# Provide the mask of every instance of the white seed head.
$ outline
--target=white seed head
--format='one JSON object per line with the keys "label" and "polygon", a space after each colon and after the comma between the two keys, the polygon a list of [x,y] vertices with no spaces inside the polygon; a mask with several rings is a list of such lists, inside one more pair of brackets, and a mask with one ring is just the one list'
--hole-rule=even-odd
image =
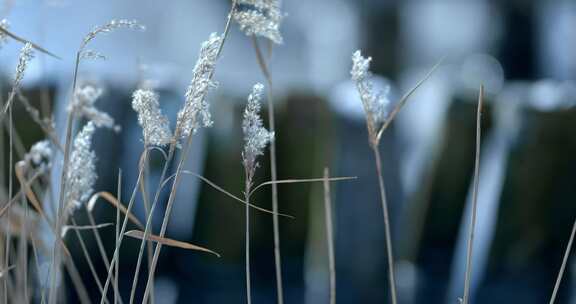
{"label": "white seed head", "polygon": [[24,76],[24,73],[27,68],[29,62],[33,57],[33,47],[31,43],[26,43],[20,52],[19,57],[19,61],[17,66],[15,75],[13,83],[13,90],[16,91],[20,86],[22,80]]}
{"label": "white seed head", "polygon": [[145,27],[137,22],[136,20],[114,19],[106,24],[98,26],[92,29],[92,31],[87,34],[84,38],[80,47],[81,56],[87,44],[101,34],[109,33],[118,29],[123,28],[144,31]]}
{"label": "white seed head", "polygon": [[75,138],[73,144],[73,149],[71,153],[66,176],[66,192],[65,197],[67,214],[70,214],[88,200],[94,191],[93,187],[97,179],[96,169],[95,165],[96,161],[96,157],[94,152],[91,148],[91,143],[93,135],[95,131],[95,124],[90,120],[78,134]]}
{"label": "white seed head", "polygon": [[240,0],[238,9],[234,14],[234,20],[239,24],[240,28],[246,35],[250,36],[255,35],[264,37],[278,44],[282,43],[283,39],[279,29],[283,16],[280,9],[280,4],[278,0]]}
{"label": "white seed head", "polygon": [[260,102],[264,86],[259,83],[254,86],[252,92],[248,97],[248,102],[243,117],[242,128],[244,135],[244,141],[245,143],[242,155],[244,166],[249,171],[253,171],[257,165],[256,160],[259,155],[263,155],[263,151],[267,144],[274,139],[274,133],[269,131],[263,127],[263,123],[259,113],[261,108]]}
{"label": "white seed head", "polygon": [[360,50],[356,50],[353,54],[352,58],[353,64],[351,72],[352,79],[355,81],[360,81],[366,79],[370,77],[370,73],[369,69],[372,58],[371,57],[365,58],[362,55]]}
{"label": "white seed head", "polygon": [[151,145],[164,146],[170,143],[172,136],[169,126],[169,122],[166,116],[162,114],[159,103],[158,95],[151,90],[145,89],[140,89],[133,92],[132,108],[138,113],[138,121],[142,128],[145,143]]}
{"label": "white seed head", "polygon": [[51,167],[52,159],[53,151],[52,153],[51,144],[49,140],[43,140],[38,142],[33,145],[28,153],[24,156],[24,160],[28,163],[33,165],[41,170]]}
{"label": "white seed head", "polygon": [[217,83],[211,80],[212,75],[214,71],[219,48],[222,42],[222,37],[213,32],[207,41],[203,42],[200,50],[199,57],[194,68],[191,82],[185,94],[185,104],[178,114],[177,121],[177,126],[180,130],[180,134],[181,138],[185,138],[191,134],[196,132],[200,127],[209,127],[213,124],[209,110],[209,105],[206,100],[206,96],[209,90],[217,87]]}
{"label": "white seed head", "polygon": [[371,118],[367,121],[377,124],[384,122],[388,114],[388,108],[390,101],[388,96],[390,92],[390,86],[386,86],[383,91],[375,93],[373,87],[371,80],[371,74],[369,70],[371,59],[370,57],[366,58],[362,56],[361,52],[358,49],[352,56],[353,65],[351,71],[351,78],[356,84],[366,115]]}
{"label": "white seed head", "polygon": [[[4,32],[0,32],[0,48],[2,48],[8,41],[8,35]],[[2,19],[0,22],[0,27],[1,27],[7,31],[10,25],[7,19]]]}
{"label": "white seed head", "polygon": [[80,117],[84,118],[94,123],[96,127],[104,127],[119,131],[119,126],[115,125],[114,119],[108,114],[100,110],[95,107],[95,102],[99,99],[103,92],[104,91],[100,88],[90,84],[86,84],[77,89],[74,95],[74,98],[69,106],[68,110],[73,112]]}

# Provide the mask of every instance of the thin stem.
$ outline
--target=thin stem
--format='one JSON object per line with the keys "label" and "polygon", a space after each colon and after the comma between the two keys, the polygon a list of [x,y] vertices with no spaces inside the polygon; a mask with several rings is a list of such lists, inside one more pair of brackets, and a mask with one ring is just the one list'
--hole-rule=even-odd
{"label": "thin stem", "polygon": [[566,266],[571,250],[575,236],[576,232],[576,221],[575,219],[573,226],[570,238],[566,249],[564,255],[561,267],[558,274],[552,295],[549,304],[553,304],[555,301],[560,285]]}
{"label": "thin stem", "polygon": [[[81,249],[90,270],[92,276],[100,292],[101,294],[103,290],[101,282],[98,276],[92,260],[89,253],[83,238],[78,229],[71,229],[74,230],[76,236],[79,241]],[[78,226],[76,222],[73,217],[71,217],[71,221],[73,225]]]}
{"label": "thin stem", "polygon": [[[164,237],[176,194],[176,190],[180,180],[184,162],[187,158],[190,147],[192,142],[193,134],[189,134],[186,145],[181,154],[179,163],[176,170],[176,174],[174,180],[170,193],[159,237]],[[155,248],[150,267],[142,304],[147,302],[153,283],[154,276],[162,244],[158,243]],[[224,31],[222,40],[218,49],[216,58],[219,58],[223,49],[225,43],[229,34],[232,17],[237,5],[237,1],[233,0],[231,9],[228,16]],[[209,80],[213,77],[214,70],[212,70],[209,76]],[[144,235],[142,242],[146,242],[146,235]],[[152,215],[153,211],[152,209],[149,215]]]}
{"label": "thin stem", "polygon": [[[121,296],[119,293],[118,285],[119,277],[119,263],[117,262],[115,266],[114,290],[114,304],[117,304],[119,299],[121,303]],[[118,239],[119,241],[120,212],[119,208],[116,208],[116,219],[115,232],[116,246],[120,246],[119,245]],[[122,201],[121,193],[122,179],[122,171],[123,170],[119,169],[118,176],[117,192],[117,196],[118,202]]]}
{"label": "thin stem", "polygon": [[[274,245],[275,268],[277,291],[277,304],[283,304],[283,292],[282,275],[279,227],[278,206],[278,188],[276,184],[272,184],[271,190],[272,196],[273,225]],[[256,36],[252,35],[252,40],[256,55],[260,68],[266,79],[267,83],[268,110],[269,128],[270,132],[274,134],[275,130],[274,105],[273,94],[273,85],[271,76],[266,62],[262,55]],[[270,161],[271,181],[277,181],[277,171],[276,150],[275,141],[273,140],[269,143],[270,157]]]}
{"label": "thin stem", "polygon": [[[99,230],[95,227],[97,227],[94,217],[88,208],[85,208],[88,219],[92,227],[91,229],[93,232],[99,252],[105,265],[106,269],[110,269],[110,262],[107,256]],[[119,229],[120,224],[118,222],[116,225],[116,229]],[[116,208],[117,211],[120,208]],[[118,290],[115,291],[118,293]],[[121,302],[121,297],[120,300]]]}
{"label": "thin stem", "polygon": [[22,209],[24,210],[24,215],[21,226],[20,230],[20,234],[18,244],[18,261],[20,269],[19,271],[16,271],[17,279],[17,286],[15,290],[22,291],[22,298],[15,301],[21,301],[25,303],[29,303],[28,298],[27,274],[28,270],[28,259],[27,236],[28,206],[25,197],[22,197],[21,200]]}
{"label": "thin stem", "polygon": [[[182,169],[192,143],[193,135],[191,133],[188,137],[187,143],[181,155],[177,168],[175,177],[172,186],[166,208],[160,232],[159,237],[164,238],[165,234],[176,194],[176,190],[180,181]],[[154,278],[154,275],[158,260],[162,244],[158,243],[155,248],[150,267],[144,295],[142,303],[146,303],[150,294],[152,282]],[[147,226],[151,220],[156,202],[154,202],[149,215],[149,221],[147,221]],[[146,230],[142,243],[146,242],[147,237]],[[142,246],[141,249],[139,254],[143,254]]]}
{"label": "thin stem", "polygon": [[477,201],[479,182],[480,149],[481,143],[481,116],[483,101],[484,89],[482,85],[480,88],[479,96],[476,119],[476,136],[475,159],[474,175],[472,199],[472,206],[468,238],[467,243],[466,269],[464,287],[463,304],[469,304],[469,293],[472,269],[473,244],[477,213]]}
{"label": "thin stem", "polygon": [[245,212],[245,265],[246,287],[246,291],[247,303],[250,304],[252,303],[251,296],[251,284],[250,261],[250,209],[249,205],[250,197],[249,192],[250,194],[250,185],[251,183],[247,178],[245,187],[246,195],[245,199],[246,203]]}
{"label": "thin stem", "polygon": [[[13,139],[14,133],[13,135],[14,130],[13,119],[13,108],[11,104],[9,104],[9,160],[8,164],[9,168],[8,193],[8,197],[11,198],[13,194]],[[9,263],[10,232],[9,229],[7,233],[8,236],[6,246],[7,250],[6,251],[6,261],[5,265],[7,270]],[[5,303],[8,303],[8,298],[7,296],[8,292],[8,288],[6,284],[7,282],[8,274],[6,277],[4,288],[5,286]]]}
{"label": "thin stem", "polygon": [[333,233],[332,212],[331,201],[330,186],[329,177],[330,173],[328,168],[324,168],[324,197],[325,213],[326,235],[328,251],[329,269],[330,282],[329,285],[330,286],[329,293],[330,304],[336,304],[336,280],[335,263],[334,246]]}
{"label": "thin stem", "polygon": [[[57,232],[55,236],[56,239],[53,251],[51,270],[51,275],[49,295],[49,304],[54,304],[56,301],[56,296],[57,292],[54,290],[56,287],[56,282],[60,260],[60,253],[61,249],[59,244],[61,240],[60,234],[59,232],[63,223],[63,214],[66,186],[66,178],[70,154],[73,130],[74,119],[74,115],[73,111],[70,111],[67,116],[66,132],[63,159],[62,172],[60,178],[60,185],[59,202],[57,211],[56,232]],[[75,94],[80,58],[80,51],[76,53],[76,58],[73,77],[72,94],[71,99],[73,99]]]}
{"label": "thin stem", "polygon": [[72,135],[72,121],[73,123],[72,113],[68,114],[66,133],[66,143],[64,147],[64,161],[62,167],[62,174],[60,180],[60,196],[56,218],[55,237],[56,238],[52,254],[52,263],[50,267],[51,270],[50,275],[50,289],[48,295],[48,303],[52,304],[56,303],[56,283],[58,276],[58,270],[60,263],[60,243],[62,239],[60,236],[60,230],[63,224],[62,222],[64,205],[64,194],[66,190],[66,173],[68,165],[67,165],[70,159],[70,143]]}
{"label": "thin stem", "polygon": [[[155,196],[149,211],[146,216],[147,218],[144,231],[144,236],[141,242],[136,266],[131,290],[130,299],[129,303],[132,304],[135,298],[135,293],[139,278],[141,263],[142,265],[143,255],[146,244],[146,240],[149,234],[151,233],[152,225],[153,214],[159,200],[162,188],[160,185],[156,190]],[[165,161],[161,174],[160,178],[160,182],[163,181],[168,171],[169,165],[174,157],[175,151],[175,144],[172,144],[168,155]],[[148,265],[150,270],[152,260]],[[146,163],[142,165],[146,168]],[[143,191],[143,196],[147,195]],[[151,244],[149,242],[149,248],[151,248]],[[145,197],[143,201],[146,201]]]}
{"label": "thin stem", "polygon": [[111,279],[115,264],[118,262],[120,249],[124,236],[129,218],[128,215],[131,211],[135,200],[136,194],[144,172],[143,167],[143,163],[146,163],[148,160],[148,151],[146,148],[143,153],[139,167],[139,171],[137,180],[136,184],[133,189],[127,209],[126,214],[123,221],[119,236],[117,239],[116,245],[110,267],[108,269],[108,273],[106,281],[103,288],[103,294],[101,299],[100,304],[103,304],[104,302]]}
{"label": "thin stem", "polygon": [[[143,200],[144,204],[145,216],[148,217],[151,212],[150,206],[148,200],[148,193],[146,187],[147,184],[145,179],[143,184],[142,185],[142,191],[144,198]],[[149,270],[152,261],[153,251],[153,242],[149,240],[146,250],[147,250],[146,255],[147,253],[147,266]],[[151,289],[151,299],[153,300],[155,298],[154,293],[154,286],[152,286]],[[146,178],[148,170],[149,168],[147,163],[146,165],[145,170],[145,175],[144,177]],[[153,303],[153,301],[150,301],[150,303]]]}
{"label": "thin stem", "polygon": [[395,278],[394,265],[393,250],[392,245],[388,207],[385,190],[384,179],[383,181],[381,158],[379,150],[377,145],[372,145],[372,149],[375,157],[379,186],[380,195],[382,204],[384,224],[386,248],[387,252],[388,270],[388,274],[390,293],[392,304],[397,304],[396,289]]}

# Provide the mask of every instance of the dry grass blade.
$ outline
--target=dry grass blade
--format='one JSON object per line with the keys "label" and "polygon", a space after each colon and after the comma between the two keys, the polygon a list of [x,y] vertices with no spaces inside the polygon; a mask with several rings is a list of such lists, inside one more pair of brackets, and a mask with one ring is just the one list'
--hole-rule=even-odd
{"label": "dry grass blade", "polygon": [[328,181],[332,182],[336,181],[353,180],[358,178],[356,177],[335,177],[333,178],[322,178],[300,179],[291,179],[272,181],[265,182],[260,184],[253,189],[251,190],[250,194],[252,194],[257,190],[264,186],[276,184],[302,183],[323,182],[327,180]]}
{"label": "dry grass blade", "polygon": [[[15,202],[19,199],[23,192],[23,190],[20,190],[13,198],[0,209],[0,218],[5,215],[5,214],[9,209],[12,205]],[[23,183],[22,188],[29,188],[32,183],[41,175],[37,172],[33,177],[24,184]]]}
{"label": "dry grass blade", "polygon": [[[21,161],[15,165],[15,174],[21,185],[24,189],[27,196],[30,202],[34,208],[41,216],[43,218],[47,221],[54,234],[57,234],[53,226],[53,224],[44,212],[42,208],[40,203],[36,197],[34,193],[30,188],[30,184],[25,180],[23,171],[25,166]],[[71,256],[70,252],[63,240],[59,238],[59,242],[63,248],[66,255],[69,257]],[[5,208],[0,212],[0,216],[4,214],[5,210],[9,208]],[[12,201],[5,207],[8,207],[12,205]]]}
{"label": "dry grass blade", "polygon": [[[225,190],[213,182],[206,178],[200,175],[190,171],[182,170],[181,174],[187,174],[196,177],[212,187],[213,188],[243,204],[247,203],[244,200],[236,196]],[[252,208],[262,212],[272,214],[276,214],[272,211],[264,208],[262,208],[248,202],[248,205]],[[294,219],[294,217],[290,215],[279,213],[275,213],[279,216],[285,217],[289,218]],[[165,180],[162,184],[161,188],[172,178],[176,175],[172,175]]]}
{"label": "dry grass blade", "polygon": [[15,166],[15,173],[21,185],[24,189],[26,196],[30,202],[37,211],[43,217],[47,219],[47,217],[44,213],[43,209],[41,206],[41,204],[32,190],[29,183],[27,183],[24,177],[24,170],[26,166],[24,162],[20,161]]}
{"label": "dry grass blade", "polygon": [[566,249],[564,255],[561,267],[559,271],[551,298],[549,304],[553,304],[555,301],[559,287],[563,277],[568,259],[568,258],[570,254],[573,243],[576,233],[576,221],[575,219],[573,226],[570,238]]}
{"label": "dry grass blade", "polygon": [[104,191],[96,193],[92,196],[88,202],[87,207],[89,212],[92,212],[98,199],[102,198],[113,206],[118,209],[126,216],[127,216],[130,221],[136,225],[141,229],[144,229],[144,227],[140,221],[131,213],[124,207],[122,203],[117,200],[111,193]]}
{"label": "dry grass blade", "polygon": [[[210,253],[218,257],[222,257],[219,253],[203,247],[180,241],[168,238],[156,236],[156,235],[149,234],[146,238],[147,241],[151,241],[163,244],[164,245],[190,250],[200,251]],[[144,232],[137,230],[130,230],[125,233],[125,235],[134,238],[142,240],[144,237]]]}
{"label": "dry grass blade", "polygon": [[68,231],[71,230],[88,230],[99,229],[115,225],[112,223],[102,223],[104,224],[90,225],[67,225],[63,226],[61,235],[63,239],[64,238]]}
{"label": "dry grass blade", "polygon": [[380,141],[382,135],[385,130],[390,124],[408,100],[410,96],[412,96],[415,91],[426,81],[430,78],[430,77],[442,63],[446,57],[443,57],[429,70],[425,77],[420,80],[415,86],[402,97],[395,107],[378,132],[376,137],[378,142]]}
{"label": "dry grass blade", "polygon": [[16,35],[4,28],[0,26],[0,31],[9,37],[19,42],[24,44],[29,43],[35,49],[39,51],[57,59],[61,59],[62,58],[40,46],[32,42],[20,37]]}
{"label": "dry grass blade", "polygon": [[481,116],[483,103],[484,87],[481,85],[479,95],[476,122],[476,139],[475,158],[474,177],[473,182],[472,205],[471,216],[467,246],[466,271],[464,285],[464,293],[462,301],[463,304],[469,304],[469,292],[472,268],[472,257],[474,234],[477,212],[477,199],[479,183],[480,148],[481,144]]}

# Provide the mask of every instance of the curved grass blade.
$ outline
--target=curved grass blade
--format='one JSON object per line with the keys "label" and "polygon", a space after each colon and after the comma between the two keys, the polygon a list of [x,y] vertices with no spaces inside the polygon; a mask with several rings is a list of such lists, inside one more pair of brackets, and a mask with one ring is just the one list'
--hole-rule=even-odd
{"label": "curved grass blade", "polygon": [[[210,253],[218,257],[222,257],[219,253],[203,247],[188,243],[168,238],[156,236],[156,235],[149,234],[146,238],[147,241],[153,241],[164,245],[190,250],[200,251]],[[132,230],[125,232],[125,235],[134,238],[142,240],[144,237],[144,232],[137,230]]]}

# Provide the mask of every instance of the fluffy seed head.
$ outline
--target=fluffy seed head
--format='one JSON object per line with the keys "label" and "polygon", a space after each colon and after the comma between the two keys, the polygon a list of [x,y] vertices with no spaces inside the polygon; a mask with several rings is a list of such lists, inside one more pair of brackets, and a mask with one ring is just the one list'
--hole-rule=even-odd
{"label": "fluffy seed head", "polygon": [[132,108],[138,113],[138,123],[142,126],[144,139],[146,144],[161,146],[165,146],[171,141],[172,135],[169,126],[169,122],[166,116],[162,114],[159,104],[159,100],[158,95],[151,90],[145,89],[140,89],[133,92]]}
{"label": "fluffy seed head", "polygon": [[206,100],[206,96],[210,89],[217,87],[217,83],[211,80],[212,75],[214,70],[219,48],[222,42],[222,37],[213,32],[207,41],[203,42],[200,50],[199,57],[194,68],[191,82],[185,94],[185,104],[178,114],[177,121],[177,126],[180,130],[180,135],[182,139],[197,131],[201,127],[209,127],[213,124],[209,110],[209,105]]}
{"label": "fluffy seed head", "polygon": [[96,157],[94,152],[91,148],[91,142],[95,129],[95,124],[90,120],[78,134],[75,138],[73,144],[73,149],[71,153],[66,176],[66,192],[65,196],[66,206],[66,213],[70,214],[88,200],[92,194],[94,185],[97,179],[96,169],[95,165],[96,161]]}
{"label": "fluffy seed head", "polygon": [[279,29],[283,16],[281,12],[279,0],[239,0],[239,9],[234,14],[235,21],[239,24],[240,28],[246,35],[250,36],[255,35],[264,37],[278,44],[282,43],[283,39]]}
{"label": "fluffy seed head", "polygon": [[27,68],[29,62],[33,57],[33,48],[31,43],[26,43],[24,47],[21,50],[19,56],[19,61],[17,66],[15,75],[13,83],[13,90],[17,90],[20,86],[22,80],[24,76],[24,73]]}
{"label": "fluffy seed head", "polygon": [[243,153],[242,152],[243,163],[247,171],[252,175],[257,165],[256,159],[259,155],[263,155],[263,151],[267,144],[274,139],[274,133],[269,131],[263,127],[263,123],[259,113],[261,108],[260,102],[264,86],[259,83],[254,86],[252,92],[248,97],[248,102],[243,117],[242,129],[244,134],[244,141],[245,143]]}
{"label": "fluffy seed head", "polygon": [[84,38],[81,45],[80,50],[81,56],[87,44],[101,34],[109,33],[118,29],[123,28],[143,31],[146,28],[135,20],[118,19],[114,19],[109,22],[103,25],[98,26],[92,29],[92,31],[87,34]]}
{"label": "fluffy seed head", "polygon": [[390,91],[390,87],[386,86],[383,91],[376,93],[375,94],[371,80],[371,74],[369,70],[371,59],[370,57],[366,58],[362,56],[361,52],[358,49],[352,56],[353,65],[351,71],[351,79],[355,82],[362,101],[363,106],[367,116],[369,124],[372,124],[371,128],[376,129],[376,125],[384,122],[388,114],[387,108],[390,103],[388,96]]}
{"label": "fluffy seed head", "polygon": [[28,163],[33,165],[41,170],[51,167],[53,153],[51,147],[50,141],[46,140],[43,140],[38,142],[33,145],[28,153],[24,156],[24,160]]}
{"label": "fluffy seed head", "polygon": [[90,84],[86,84],[77,89],[74,95],[74,97],[67,110],[73,112],[80,117],[81,117],[93,122],[96,127],[104,127],[119,131],[120,127],[116,125],[114,119],[108,114],[96,108],[95,103],[103,93],[103,89]]}

